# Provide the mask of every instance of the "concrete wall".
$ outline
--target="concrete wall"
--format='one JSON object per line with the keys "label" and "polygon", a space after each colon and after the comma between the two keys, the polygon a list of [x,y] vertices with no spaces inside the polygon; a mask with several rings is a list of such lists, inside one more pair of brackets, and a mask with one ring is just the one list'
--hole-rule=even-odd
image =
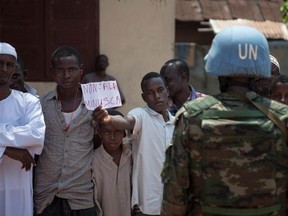
{"label": "concrete wall", "polygon": [[40,96],[52,90],[53,89],[55,89],[56,84],[53,82],[26,82],[37,90],[37,94]]}
{"label": "concrete wall", "polygon": [[[119,109],[124,115],[132,108],[145,105],[141,97],[140,83],[142,78],[147,72],[154,71],[159,72],[163,63],[174,56],[175,15],[175,0],[100,0],[100,53],[105,54],[109,57],[110,64],[107,70],[112,76],[116,77],[126,98],[126,104]],[[41,95],[54,88],[55,88],[55,83],[28,82],[38,90],[38,95]]]}
{"label": "concrete wall", "polygon": [[158,72],[164,62],[173,57],[174,53],[175,17],[175,0],[119,0],[100,0],[100,53],[106,54],[109,58],[110,64],[107,71],[117,79],[125,96],[127,103],[119,109],[125,114],[132,108],[145,105],[142,99],[141,94],[140,83],[142,78],[147,72],[154,71]]}

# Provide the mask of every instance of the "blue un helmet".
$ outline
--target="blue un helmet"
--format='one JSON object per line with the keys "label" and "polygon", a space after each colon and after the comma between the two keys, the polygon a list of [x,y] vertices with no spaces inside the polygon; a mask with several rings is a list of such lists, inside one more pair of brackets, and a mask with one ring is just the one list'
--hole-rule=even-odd
{"label": "blue un helmet", "polygon": [[264,35],[259,31],[255,28],[250,27],[246,26],[233,26],[222,29],[214,38],[211,47],[208,53],[204,58],[205,64],[205,68],[208,73],[219,76],[223,76],[254,77],[258,77],[267,78],[271,76],[271,68],[270,53],[268,43]]}

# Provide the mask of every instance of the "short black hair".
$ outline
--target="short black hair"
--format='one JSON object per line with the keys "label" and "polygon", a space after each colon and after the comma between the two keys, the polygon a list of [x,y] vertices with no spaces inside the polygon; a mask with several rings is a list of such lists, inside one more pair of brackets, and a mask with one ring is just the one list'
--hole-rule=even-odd
{"label": "short black hair", "polygon": [[141,89],[143,93],[144,91],[143,92],[144,87],[144,82],[150,79],[155,78],[160,78],[162,79],[164,84],[165,84],[165,80],[163,76],[160,74],[156,72],[150,72],[145,75],[144,76],[142,79],[141,84]]}
{"label": "short black hair", "polygon": [[288,76],[283,74],[279,75],[278,75],[273,78],[270,83],[268,90],[269,95],[271,95],[271,93],[274,87],[278,82],[283,83],[288,83]]}
{"label": "short black hair", "polygon": [[184,60],[180,59],[172,59],[165,62],[160,71],[161,74],[161,71],[166,70],[167,67],[169,66],[173,66],[176,71],[177,71],[179,75],[186,74],[186,75],[189,80],[190,70],[188,65]]}
{"label": "short black hair", "polygon": [[80,56],[79,51],[74,48],[70,46],[61,46],[54,50],[54,51],[51,56],[51,63],[52,67],[55,67],[56,65],[56,61],[63,57],[75,56],[80,66],[81,59]]}

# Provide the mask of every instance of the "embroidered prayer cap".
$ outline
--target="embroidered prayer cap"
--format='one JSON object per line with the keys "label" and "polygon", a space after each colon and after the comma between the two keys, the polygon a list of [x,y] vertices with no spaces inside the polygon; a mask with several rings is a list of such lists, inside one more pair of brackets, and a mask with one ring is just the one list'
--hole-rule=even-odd
{"label": "embroidered prayer cap", "polygon": [[208,73],[219,76],[225,76],[258,77],[267,78],[271,76],[271,63],[269,55],[270,55],[268,43],[264,35],[259,31],[255,28],[246,26],[230,26],[232,27],[227,27],[220,31],[214,38],[210,49],[208,53],[204,58],[205,64],[205,68]]}
{"label": "embroidered prayer cap", "polygon": [[15,48],[9,44],[4,42],[0,42],[0,54],[6,54],[11,55],[15,57],[17,60],[17,54]]}
{"label": "embroidered prayer cap", "polygon": [[274,64],[278,69],[280,73],[280,65],[278,61],[274,56],[270,54],[270,60],[272,64]]}

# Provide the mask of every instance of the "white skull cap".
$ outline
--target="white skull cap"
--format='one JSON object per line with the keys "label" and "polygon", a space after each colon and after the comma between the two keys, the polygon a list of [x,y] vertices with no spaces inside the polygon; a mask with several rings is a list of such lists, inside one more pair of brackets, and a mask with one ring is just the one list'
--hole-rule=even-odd
{"label": "white skull cap", "polygon": [[4,42],[0,42],[0,54],[6,54],[11,55],[15,57],[17,60],[17,54],[15,48],[9,44]]}
{"label": "white skull cap", "polygon": [[272,64],[273,64],[277,67],[278,67],[279,72],[280,70],[280,65],[278,61],[274,56],[270,54],[270,59]]}

